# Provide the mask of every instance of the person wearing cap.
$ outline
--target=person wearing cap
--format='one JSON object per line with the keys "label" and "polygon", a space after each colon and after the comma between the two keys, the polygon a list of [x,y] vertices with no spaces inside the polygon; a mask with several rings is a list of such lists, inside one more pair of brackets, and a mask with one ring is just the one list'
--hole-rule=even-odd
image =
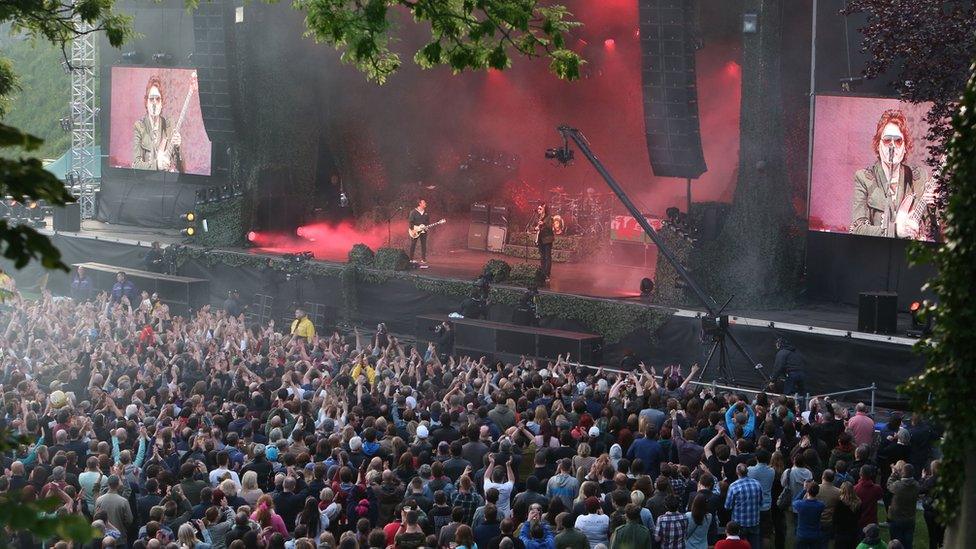
{"label": "person wearing cap", "polygon": [[783,393],[788,395],[805,393],[805,361],[803,357],[790,342],[782,337],[778,337],[775,342],[776,352],[774,367],[774,374],[771,378],[775,380],[781,379],[784,381],[783,388]]}
{"label": "person wearing cap", "polygon": [[268,492],[270,484],[273,466],[268,459],[266,453],[266,447],[262,444],[254,444],[252,452],[252,457],[251,461],[245,464],[241,472],[243,475],[252,470],[256,474],[258,487],[264,492]]}
{"label": "person wearing cap", "polygon": [[864,536],[860,543],[857,545],[857,549],[887,549],[888,546],[881,538],[879,525],[873,523],[864,527],[862,530]]}

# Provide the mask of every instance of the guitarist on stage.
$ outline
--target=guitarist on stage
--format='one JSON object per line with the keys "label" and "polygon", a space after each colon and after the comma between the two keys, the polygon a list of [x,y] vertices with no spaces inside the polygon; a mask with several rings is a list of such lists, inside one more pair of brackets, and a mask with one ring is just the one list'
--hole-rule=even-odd
{"label": "guitarist on stage", "polygon": [[151,76],[147,84],[145,96],[146,115],[134,124],[133,161],[132,167],[138,169],[183,172],[184,168],[181,152],[181,136],[177,128],[173,127],[168,119],[162,115],[163,99],[162,85],[158,76]]}
{"label": "guitarist on stage", "polygon": [[880,117],[872,143],[872,147],[876,160],[872,166],[855,172],[855,185],[850,232],[856,234],[915,239],[935,238],[938,229],[933,219],[936,214],[929,211],[929,207],[934,203],[936,194],[931,178],[922,167],[907,165],[906,159],[913,146],[905,114],[898,110],[887,110]]}
{"label": "guitarist on stage", "polygon": [[[424,199],[419,199],[417,207],[412,210],[408,217],[408,225],[412,230],[416,230],[418,226],[426,226],[430,224],[430,217],[426,209],[428,205]],[[410,251],[410,261],[413,263],[417,242],[420,241],[421,248],[421,264],[427,264],[427,232],[422,232],[417,238],[411,238]]]}

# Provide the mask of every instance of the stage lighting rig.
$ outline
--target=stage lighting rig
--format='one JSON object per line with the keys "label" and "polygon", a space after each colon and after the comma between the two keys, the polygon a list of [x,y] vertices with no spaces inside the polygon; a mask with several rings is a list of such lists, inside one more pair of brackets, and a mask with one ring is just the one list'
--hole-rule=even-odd
{"label": "stage lighting rig", "polygon": [[924,302],[915,301],[910,304],[909,309],[911,316],[911,328],[906,332],[909,337],[920,338],[926,336],[931,335],[933,322],[931,314],[927,312],[928,304]]}
{"label": "stage lighting rig", "polygon": [[165,52],[158,52],[152,55],[152,60],[154,64],[159,65],[171,65],[174,58],[172,54]]}
{"label": "stage lighting rig", "polygon": [[142,53],[138,51],[130,51],[122,53],[121,58],[123,62],[131,64],[138,64],[142,63],[143,59]]}

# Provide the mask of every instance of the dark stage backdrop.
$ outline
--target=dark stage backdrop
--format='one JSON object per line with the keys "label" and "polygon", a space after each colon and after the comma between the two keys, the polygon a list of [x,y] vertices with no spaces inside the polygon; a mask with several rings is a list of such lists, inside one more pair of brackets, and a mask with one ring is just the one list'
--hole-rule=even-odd
{"label": "dark stage backdrop", "polygon": [[[772,329],[736,326],[732,331],[757,361],[765,365],[770,375],[775,356],[774,339],[785,334],[806,357],[810,392],[826,392],[860,387],[875,382],[880,386],[879,399],[892,400],[896,398],[895,387],[910,376],[921,371],[922,363],[909,347],[812,334],[780,333]],[[228,289],[238,289],[245,298],[257,294],[274,292],[282,304],[297,300],[338,307],[343,296],[341,279],[325,277],[272,282],[267,269],[259,268],[236,268],[223,265],[209,265],[204,259],[187,262],[179,274],[209,279],[212,304],[222,303]],[[382,284],[359,283],[356,288],[358,310],[357,325],[369,327],[384,321],[394,333],[414,334],[416,315],[441,314],[456,310],[459,299],[425,293],[407,280],[393,280]],[[615,365],[629,349],[652,365],[684,364],[686,369],[696,362],[703,362],[709,347],[699,343],[699,319],[674,316],[653,335],[640,329],[604,350],[606,364]],[[58,235],[53,238],[68,263],[92,261],[139,269],[146,248],[103,241]],[[36,291],[44,272],[35,262],[18,272],[4,260],[0,264],[14,273],[19,289]],[[731,347],[729,358],[737,381],[753,385],[760,384],[760,375]],[[583,332],[590,330],[576,322],[557,319],[543,319],[543,327]],[[66,273],[50,273],[48,286],[55,294],[66,293],[70,279]],[[496,305],[491,308],[489,320],[505,322],[511,321],[512,308]],[[704,375],[705,380],[714,379],[718,372],[711,366]]]}
{"label": "dark stage backdrop", "polygon": [[[249,120],[245,133],[260,128],[260,134],[242,136],[246,148],[254,144],[254,157],[268,153],[268,160],[254,160],[250,171],[259,172],[263,163],[287,160],[291,165],[316,167],[320,163],[341,174],[357,215],[383,220],[381,213],[405,204],[408,210],[417,195],[427,196],[435,212],[466,209],[473,201],[488,201],[525,209],[533,199],[545,198],[548,188],[560,186],[577,193],[590,186],[601,192],[608,191],[596,172],[582,159],[565,169],[544,158],[544,150],[560,142],[555,126],[571,123],[585,132],[597,154],[644,210],[661,213],[669,206],[686,204],[684,179],[654,177],[648,158],[645,136],[637,0],[584,1],[572,0],[567,7],[585,25],[569,34],[567,46],[582,52],[587,60],[580,81],[564,83],[549,73],[545,59],[515,59],[510,70],[453,74],[445,67],[422,71],[406,57],[402,68],[382,87],[369,82],[356,69],[339,63],[334,50],[300,39],[302,20],[289,14],[287,5],[254,6],[262,24],[248,24],[240,42],[248,60],[242,97],[247,97],[248,116],[260,120],[287,107],[287,126],[273,120],[257,125]],[[695,200],[731,200],[738,160],[741,38],[736,1],[703,0],[699,29],[703,47],[696,55],[703,147],[709,171],[693,184]],[[402,53],[423,42],[405,23]],[[293,184],[309,191],[316,188],[313,176],[301,176]],[[295,146],[303,147],[302,158],[296,157]],[[283,149],[270,154],[279,141]]]}
{"label": "dark stage backdrop", "polygon": [[907,310],[912,301],[934,297],[932,293],[920,290],[926,281],[938,273],[932,264],[909,266],[907,256],[910,240],[810,231],[807,240],[807,285],[809,297],[813,299],[857,305],[859,293],[873,291],[889,291],[898,293],[898,306],[900,310]]}

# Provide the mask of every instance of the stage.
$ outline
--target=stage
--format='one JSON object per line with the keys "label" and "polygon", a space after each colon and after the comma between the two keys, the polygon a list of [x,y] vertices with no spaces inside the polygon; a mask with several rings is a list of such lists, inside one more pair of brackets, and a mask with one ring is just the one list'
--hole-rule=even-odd
{"label": "stage", "polygon": [[[895,387],[921,369],[921,360],[910,348],[916,341],[903,335],[910,319],[899,317],[899,335],[881,335],[856,332],[857,310],[850,306],[810,301],[788,310],[746,310],[729,307],[731,330],[767,374],[772,374],[775,351],[773,343],[777,336],[787,336],[806,357],[810,390],[819,393],[838,391],[877,383],[879,401],[896,401]],[[640,302],[637,288],[641,277],[653,277],[653,269],[580,263],[555,263],[550,284],[541,295],[598,305],[612,312],[614,303],[641,308],[665,320],[652,333],[640,326],[616,341],[608,341],[603,352],[603,363],[613,366],[630,350],[652,365],[703,362],[711,345],[700,343],[700,310],[695,308],[666,308]],[[490,258],[503,258],[516,265],[520,260],[490,253],[460,249],[433,250],[429,257],[429,268],[369,277],[355,286],[356,311],[352,322],[365,327],[384,321],[393,332],[413,337],[418,316],[456,311],[462,295]],[[180,275],[210,280],[210,304],[220,305],[230,289],[238,289],[243,296],[275,295],[279,308],[292,301],[323,306],[323,318],[337,316],[336,310],[347,305],[349,289],[341,275],[272,278],[272,270],[263,266],[268,258],[281,257],[256,249],[195,249],[195,256],[180,267]],[[166,245],[183,242],[177,231],[140,228],[85,221],[79,233],[45,231],[62,251],[66,264],[93,261],[128,268],[140,268],[145,252],[154,240]],[[41,268],[34,263],[14,275],[21,290],[37,289],[42,279],[56,293],[67,289],[68,275],[54,273],[45,279]],[[763,381],[752,365],[733,349],[730,356],[737,382],[756,387]],[[585,332],[592,331],[582,315],[575,318],[543,318],[542,326]],[[332,257],[315,257],[323,273],[340,271],[347,259],[336,254]],[[509,322],[513,311],[512,305],[499,303],[490,307],[489,320]],[[712,380],[718,375],[712,367],[704,377]],[[216,257],[238,257],[229,263]],[[600,276],[592,275],[599,266]]]}

